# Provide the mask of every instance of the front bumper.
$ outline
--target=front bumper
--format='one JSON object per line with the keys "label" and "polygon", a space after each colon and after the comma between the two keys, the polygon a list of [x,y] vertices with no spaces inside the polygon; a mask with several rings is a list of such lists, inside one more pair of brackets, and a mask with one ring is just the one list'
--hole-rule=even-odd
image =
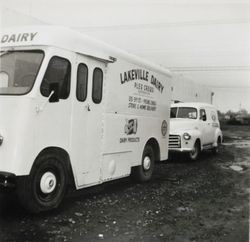
{"label": "front bumper", "polygon": [[12,173],[4,172],[0,172],[0,192],[4,192],[14,190],[16,186],[16,175]]}
{"label": "front bumper", "polygon": [[172,152],[190,152],[194,149],[190,148],[169,148],[169,151]]}

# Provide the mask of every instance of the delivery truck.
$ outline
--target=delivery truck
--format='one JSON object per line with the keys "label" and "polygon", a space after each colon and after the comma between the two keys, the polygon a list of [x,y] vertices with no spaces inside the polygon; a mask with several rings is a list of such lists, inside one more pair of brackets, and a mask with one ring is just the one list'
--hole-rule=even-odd
{"label": "delivery truck", "polygon": [[76,31],[62,27],[50,26],[26,26],[6,29],[1,32],[0,73],[0,184],[1,190],[15,190],[22,205],[31,212],[40,212],[58,207],[62,200],[69,185],[73,185],[77,189],[88,187],[131,175],[135,179],[139,181],[148,181],[152,177],[155,161],[168,159],[169,118],[171,94],[170,73],[166,69],[94,39]]}

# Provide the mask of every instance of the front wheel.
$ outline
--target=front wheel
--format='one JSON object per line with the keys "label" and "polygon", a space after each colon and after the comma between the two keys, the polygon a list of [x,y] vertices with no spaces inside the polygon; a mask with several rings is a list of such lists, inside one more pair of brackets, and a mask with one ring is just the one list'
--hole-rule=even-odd
{"label": "front wheel", "polygon": [[18,184],[17,191],[19,199],[22,205],[29,211],[33,213],[50,210],[59,206],[64,196],[66,191],[67,177],[67,172],[64,166],[60,157],[56,155],[44,154],[37,158],[29,176],[22,178]]}
{"label": "front wheel", "polygon": [[132,170],[131,174],[132,178],[136,180],[136,181],[143,182],[149,181],[152,177],[153,172],[155,163],[155,158],[153,149],[150,145],[146,145],[143,152],[142,158],[142,162],[140,166],[133,167]]}
{"label": "front wheel", "polygon": [[188,153],[188,158],[192,161],[194,161],[198,160],[200,153],[200,146],[199,141],[196,141],[193,148],[191,152]]}

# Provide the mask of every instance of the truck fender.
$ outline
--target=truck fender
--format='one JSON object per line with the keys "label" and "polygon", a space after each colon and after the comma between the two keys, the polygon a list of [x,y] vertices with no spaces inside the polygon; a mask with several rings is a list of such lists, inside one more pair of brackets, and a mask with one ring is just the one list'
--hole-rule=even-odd
{"label": "truck fender", "polygon": [[219,138],[221,143],[222,143],[223,139],[222,133],[220,129],[216,129],[215,134],[215,138],[213,146],[217,146],[217,142]]}
{"label": "truck fender", "polygon": [[[198,139],[200,142],[200,150],[202,150],[202,146],[201,133],[199,130],[188,130],[187,133],[189,133],[191,136],[191,141],[193,142],[193,146]],[[185,133],[184,131],[183,134]]]}

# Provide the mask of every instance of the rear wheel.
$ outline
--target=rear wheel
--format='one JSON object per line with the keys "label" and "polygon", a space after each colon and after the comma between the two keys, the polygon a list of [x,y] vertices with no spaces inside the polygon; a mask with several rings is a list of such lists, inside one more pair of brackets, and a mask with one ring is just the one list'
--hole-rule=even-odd
{"label": "rear wheel", "polygon": [[62,200],[64,196],[66,191],[67,179],[67,171],[64,166],[60,157],[56,155],[50,154],[44,154],[37,158],[29,176],[22,178],[18,184],[17,190],[19,199],[22,205],[30,212],[35,213],[52,209],[58,207]]}
{"label": "rear wheel", "polygon": [[142,162],[140,166],[133,167],[132,170],[131,175],[136,181],[143,182],[149,181],[151,178],[153,173],[155,162],[155,158],[153,149],[150,145],[146,145],[143,152],[142,158]]}
{"label": "rear wheel", "polygon": [[200,153],[200,144],[198,140],[195,142],[195,143],[193,148],[191,152],[188,153],[188,157],[191,161],[195,161],[198,160]]}
{"label": "rear wheel", "polygon": [[213,154],[218,154],[220,150],[221,144],[221,139],[222,138],[218,137],[217,142],[217,146],[212,149]]}

